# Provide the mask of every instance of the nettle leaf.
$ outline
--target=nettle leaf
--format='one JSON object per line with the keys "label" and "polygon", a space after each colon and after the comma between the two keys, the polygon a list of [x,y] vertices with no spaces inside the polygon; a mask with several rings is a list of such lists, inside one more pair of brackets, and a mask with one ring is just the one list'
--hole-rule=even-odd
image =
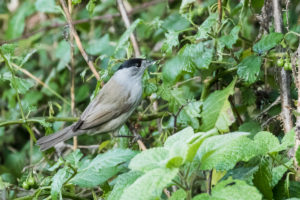
{"label": "nettle leaf", "polygon": [[68,171],[68,167],[67,169],[66,167],[61,169],[53,176],[52,180],[51,189],[51,198],[54,200],[59,199],[57,198],[62,199],[61,189],[63,184],[71,175]]}
{"label": "nettle leaf", "polygon": [[162,191],[176,176],[178,172],[178,169],[157,168],[150,171],[139,177],[134,183],[124,190],[123,194],[121,196],[120,200],[148,200],[159,199],[161,195]]}
{"label": "nettle leaf", "polygon": [[243,166],[239,167],[236,167],[228,171],[224,177],[221,179],[225,180],[230,177],[234,178],[232,179],[237,179],[242,180],[248,183],[249,184],[253,185],[253,181],[252,183],[254,173],[256,173],[256,171],[260,168],[256,165],[252,167],[247,167]]}
{"label": "nettle leaf", "polygon": [[180,189],[178,190],[174,192],[173,191],[171,198],[168,199],[170,200],[182,200],[186,199],[186,195],[187,195],[185,191],[182,189]]}
{"label": "nettle leaf", "polygon": [[261,163],[260,163],[258,171],[254,174],[253,183],[256,187],[263,195],[266,199],[271,199],[273,198],[272,187],[271,189],[272,175],[271,170],[269,164],[267,160],[262,159]]}
{"label": "nettle leaf", "polygon": [[16,44],[4,44],[0,46],[0,48],[3,54],[8,56],[13,55],[15,50],[17,46]]}
{"label": "nettle leaf", "polygon": [[164,167],[165,166],[169,155],[169,151],[165,148],[161,147],[155,147],[157,148],[153,148],[145,150],[138,154],[130,161],[129,168],[133,170],[146,172],[156,168]]}
{"label": "nettle leaf", "polygon": [[78,148],[77,150],[76,150],[73,152],[69,154],[65,157],[65,160],[70,163],[70,164],[76,168],[80,167],[79,166],[79,162],[80,160],[83,156],[83,155]]}
{"label": "nettle leaf", "polygon": [[236,199],[243,200],[257,200],[262,199],[262,196],[256,188],[247,184],[243,181],[239,180],[234,180],[231,178],[228,179],[219,183],[214,187],[212,188],[212,192],[211,196],[204,194],[197,195],[197,196],[192,199],[194,200],[238,200]]}
{"label": "nettle leaf", "polygon": [[162,51],[167,53],[171,53],[174,46],[175,47],[179,44],[178,35],[179,37],[179,32],[171,31],[169,31],[169,32],[165,34],[165,38],[166,38],[162,46]]}
{"label": "nettle leaf", "polygon": [[16,87],[18,92],[18,93],[25,94],[28,90],[34,86],[34,81],[33,81],[29,79],[24,79],[16,77],[13,80],[11,73],[9,72],[5,72],[7,73],[0,74],[0,80],[6,80],[10,81],[10,84],[12,88]]}
{"label": "nettle leaf", "polygon": [[[37,0],[35,3],[35,7],[37,11],[47,13],[59,13],[60,11],[60,7],[56,4],[55,0]],[[73,1],[72,2],[73,4]]]}
{"label": "nettle leaf", "polygon": [[180,8],[180,13],[182,13],[186,12],[186,11],[190,4],[194,3],[196,0],[182,0]]}
{"label": "nettle leaf", "polygon": [[119,40],[115,50],[115,54],[119,50],[124,47],[126,43],[127,43],[131,33],[133,33],[133,32],[135,29],[142,21],[141,19],[138,19],[134,21],[131,25],[122,35]]}
{"label": "nettle leaf", "polygon": [[30,15],[34,12],[34,8],[32,4],[33,3],[27,2],[23,2],[15,14],[9,21],[8,28],[7,26],[5,37],[6,35],[6,39],[13,39],[21,36],[24,30],[25,26],[25,21],[26,17]]}
{"label": "nettle leaf", "polygon": [[109,195],[107,199],[110,200],[119,200],[125,189],[127,188],[136,181],[136,179],[140,177],[143,173],[138,171],[130,171],[130,172],[119,175],[116,179],[116,183],[113,188],[113,189]]}
{"label": "nettle leaf", "polygon": [[163,77],[164,82],[171,83],[173,83],[177,81],[183,74],[184,71],[185,73],[186,65],[185,58],[182,56],[179,55],[174,57],[170,60],[168,60],[164,66],[162,71]]}
{"label": "nettle leaf", "polygon": [[238,76],[243,79],[246,83],[250,84],[254,83],[257,79],[260,71],[260,67],[262,62],[262,58],[260,56],[250,55],[242,60],[237,66],[238,70],[237,71]]}
{"label": "nettle leaf", "polygon": [[239,26],[235,26],[231,31],[229,35],[222,36],[219,40],[220,40],[220,42],[224,44],[227,48],[232,49],[232,47],[236,42],[238,39],[238,34],[240,30],[240,27]]}
{"label": "nettle leaf", "polygon": [[300,163],[300,146],[298,146],[298,148],[295,154],[295,157],[297,161],[297,163]]}
{"label": "nettle leaf", "polygon": [[136,155],[136,152],[132,151],[128,149],[113,149],[97,156],[93,160],[86,164],[81,166],[78,170],[78,172],[75,176],[75,177],[71,179],[71,182],[82,187],[93,187],[102,183],[113,176],[118,173],[121,169],[117,167],[118,165],[128,161]]}
{"label": "nettle leaf", "polygon": [[193,66],[195,66],[199,69],[208,69],[209,66],[212,60],[213,55],[214,51],[213,45],[214,45],[212,41],[209,41],[205,42],[201,42],[197,44],[194,44],[186,45],[180,50],[179,54],[183,56],[185,59],[185,66],[188,66],[188,69],[193,68]]}
{"label": "nettle leaf", "polygon": [[292,130],[291,130],[287,133],[286,133],[281,141],[281,143],[278,147],[273,149],[274,152],[278,152],[280,151],[287,150],[289,148],[294,146],[295,144],[295,132],[293,128]]}
{"label": "nettle leaf", "polygon": [[286,166],[291,167],[292,167],[293,163],[293,160],[292,159],[287,162],[283,164],[276,167],[272,168],[272,178],[271,187],[274,188],[282,178],[288,169]]}
{"label": "nettle leaf", "polygon": [[202,102],[196,101],[195,102],[191,102],[189,103],[183,108],[178,117],[178,123],[182,124],[185,126],[189,125],[193,127],[194,129],[198,129],[199,127],[199,119],[201,115],[200,114],[200,107],[202,104]]}
{"label": "nettle leaf", "polygon": [[229,95],[233,94],[234,90],[234,86],[236,81],[236,79],[232,81],[232,82],[228,87],[220,91],[216,91],[212,94],[204,101],[203,105],[202,120],[202,124],[200,128],[200,130],[205,131],[207,131],[216,127],[220,132],[227,132],[229,131],[229,127],[235,120],[235,118],[231,108],[231,106],[228,100]]}
{"label": "nettle leaf", "polygon": [[165,19],[163,25],[162,23],[163,28],[170,31],[170,30],[175,31],[181,31],[189,27],[190,25],[189,21],[180,15],[181,14],[176,13],[169,16]]}
{"label": "nettle leaf", "polygon": [[72,0],[72,4],[75,5],[81,3],[81,0]]}
{"label": "nettle leaf", "polygon": [[265,53],[267,51],[273,48],[280,43],[283,38],[283,34],[281,33],[274,32],[267,35],[263,35],[262,39],[253,46],[253,51],[254,51],[259,54]]}
{"label": "nettle leaf", "polygon": [[87,53],[91,55],[103,55],[112,56],[114,52],[114,45],[113,47],[110,43],[110,39],[109,34],[105,34],[104,36],[98,39],[92,40],[89,43],[86,49]]}
{"label": "nettle leaf", "polygon": [[201,24],[202,25],[198,27],[198,31],[196,35],[196,38],[197,40],[206,39],[210,36],[207,34],[211,32],[209,31],[211,31],[213,27],[217,25],[218,21],[217,22],[218,17],[217,13],[213,13]]}

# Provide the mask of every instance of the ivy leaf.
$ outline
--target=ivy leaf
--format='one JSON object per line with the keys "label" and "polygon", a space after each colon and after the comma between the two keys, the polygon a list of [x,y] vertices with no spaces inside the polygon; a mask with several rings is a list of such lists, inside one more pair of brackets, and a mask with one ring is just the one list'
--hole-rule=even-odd
{"label": "ivy leaf", "polygon": [[202,120],[202,124],[200,128],[203,131],[207,131],[216,127],[220,132],[227,132],[229,131],[229,127],[235,120],[235,118],[231,108],[231,106],[228,100],[229,95],[233,94],[234,90],[234,86],[236,81],[236,79],[232,81],[232,82],[228,87],[220,91],[217,91],[212,94],[204,101],[203,105]]}
{"label": "ivy leaf", "polygon": [[246,83],[251,84],[255,82],[256,81],[260,71],[260,68],[262,61],[261,57],[253,55],[252,55],[243,59],[237,66],[238,70],[237,71],[238,76],[243,79]]}
{"label": "ivy leaf", "polygon": [[222,36],[220,39],[220,42],[224,44],[227,48],[232,49],[232,47],[236,42],[238,39],[238,34],[240,30],[240,27],[239,26],[235,26],[231,31],[229,35]]}
{"label": "ivy leaf", "polygon": [[53,176],[52,180],[51,189],[51,197],[53,200],[57,200],[59,195],[59,199],[62,199],[61,189],[64,182],[69,178],[71,174],[68,171],[68,167],[67,169],[66,167],[61,169]]}
{"label": "ivy leaf", "polygon": [[143,173],[138,171],[132,171],[119,175],[116,179],[116,183],[113,188],[113,189],[109,195],[107,199],[110,200],[119,200],[125,189],[127,188],[136,181],[136,179],[140,177]]}
{"label": "ivy leaf", "polygon": [[171,30],[170,32],[169,30],[169,32],[165,34],[165,38],[166,38],[162,46],[162,51],[167,53],[171,53],[172,52],[172,48],[177,46],[179,43],[178,37],[179,33],[180,32],[176,32]]}
{"label": "ivy leaf", "polygon": [[267,51],[273,48],[280,43],[280,42],[283,38],[283,34],[281,33],[274,32],[267,35],[263,35],[262,39],[253,46],[253,51],[254,51],[259,54],[265,53]]}
{"label": "ivy leaf", "polygon": [[115,50],[115,54],[119,50],[124,47],[130,36],[130,35],[135,29],[142,21],[141,19],[138,19],[134,21],[131,25],[122,35],[119,40]]}
{"label": "ivy leaf", "polygon": [[121,200],[146,200],[159,199],[161,195],[162,191],[172,180],[177,175],[178,171],[178,169],[157,168],[150,171],[139,177],[134,183],[124,190],[124,191],[120,199]]}

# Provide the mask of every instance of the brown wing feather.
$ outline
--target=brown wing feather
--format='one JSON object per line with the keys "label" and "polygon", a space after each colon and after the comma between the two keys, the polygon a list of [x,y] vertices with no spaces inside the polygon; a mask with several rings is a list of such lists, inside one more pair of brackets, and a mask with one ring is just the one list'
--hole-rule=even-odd
{"label": "brown wing feather", "polygon": [[[86,130],[89,129],[94,128],[111,120],[115,118],[128,111],[132,105],[125,102],[131,93],[127,92],[125,88],[114,81],[110,80],[103,88],[99,93],[95,99],[90,103],[81,116],[78,122],[78,126],[75,125],[76,129]],[[107,89],[109,88],[115,88],[114,91]],[[118,106],[122,104],[122,107]]]}

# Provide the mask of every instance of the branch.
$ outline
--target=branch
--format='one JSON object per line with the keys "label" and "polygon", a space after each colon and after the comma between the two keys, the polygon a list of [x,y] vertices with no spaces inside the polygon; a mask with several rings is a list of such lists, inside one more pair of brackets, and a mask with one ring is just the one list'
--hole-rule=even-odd
{"label": "branch", "polygon": [[[286,133],[290,131],[293,127],[292,117],[290,108],[291,108],[290,84],[290,80],[291,78],[290,73],[282,68],[280,70],[280,78],[279,76],[280,81],[280,85],[281,105],[281,117],[283,122],[284,132]],[[275,31],[281,33],[283,32],[283,25],[281,12],[281,8],[279,0],[273,0],[273,11],[274,21]]]}
{"label": "branch", "polygon": [[[69,24],[67,23],[57,23],[41,28],[36,31],[30,32],[31,33],[26,33],[20,37],[17,38],[12,40],[6,41],[0,41],[0,45],[7,43],[11,43],[16,42],[20,40],[25,39],[31,37],[31,36],[41,32],[44,32],[67,25]],[[73,25],[85,23],[88,23],[92,21],[110,20],[121,15],[119,14],[121,13],[116,13],[114,14],[107,14],[86,19],[74,20],[72,23]],[[135,7],[129,12],[128,11],[128,15],[132,15],[141,11],[142,10],[147,9],[147,8],[157,4],[160,3],[165,2],[161,0],[153,0],[155,1],[147,2]],[[172,2],[175,0],[168,0],[168,2]]]}
{"label": "branch", "polygon": [[[294,151],[294,156],[293,154],[294,160],[294,165],[296,170],[300,175],[300,166],[296,159],[295,154],[298,148],[300,148],[300,116],[298,115],[296,115],[296,127],[295,131],[296,133]],[[298,93],[297,108],[297,112],[300,112],[300,86],[299,88],[300,78],[300,42],[296,53],[294,58],[295,61],[293,65],[295,66],[292,66],[296,68],[297,63],[298,65],[298,70],[297,77],[297,81],[294,81],[298,83],[297,86]],[[296,180],[299,181],[300,181],[300,177],[296,175]]]}
{"label": "branch", "polygon": [[93,62],[90,60],[89,60],[88,56],[83,47],[79,37],[76,30],[75,29],[73,25],[71,17],[68,9],[64,0],[60,0],[60,2],[62,6],[67,19],[68,23],[70,27],[71,33],[73,35],[78,48],[80,51],[84,59],[88,65],[91,70],[98,81],[100,80],[100,77],[94,66]]}
{"label": "branch", "polygon": [[[117,0],[119,11],[120,9],[120,13],[125,24],[125,27],[128,29],[129,28],[131,24],[125,7],[123,3],[123,0]],[[135,33],[131,33],[130,35],[130,39],[135,53],[135,57],[140,57],[141,54],[140,51],[136,38],[134,34]]]}

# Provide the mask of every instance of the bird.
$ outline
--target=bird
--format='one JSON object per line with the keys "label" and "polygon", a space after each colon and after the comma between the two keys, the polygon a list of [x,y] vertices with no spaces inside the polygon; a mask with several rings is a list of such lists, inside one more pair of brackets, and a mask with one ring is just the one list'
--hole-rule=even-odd
{"label": "bird", "polygon": [[142,87],[142,79],[145,69],[154,64],[156,62],[140,58],[131,58],[122,63],[118,69],[114,74],[85,109],[81,115],[78,121],[63,129],[53,134],[42,137],[36,143],[42,152],[54,146],[59,143],[67,140],[75,136],[78,136],[86,133],[95,134],[105,133],[119,130],[120,127],[124,124],[141,102],[143,88]]}

